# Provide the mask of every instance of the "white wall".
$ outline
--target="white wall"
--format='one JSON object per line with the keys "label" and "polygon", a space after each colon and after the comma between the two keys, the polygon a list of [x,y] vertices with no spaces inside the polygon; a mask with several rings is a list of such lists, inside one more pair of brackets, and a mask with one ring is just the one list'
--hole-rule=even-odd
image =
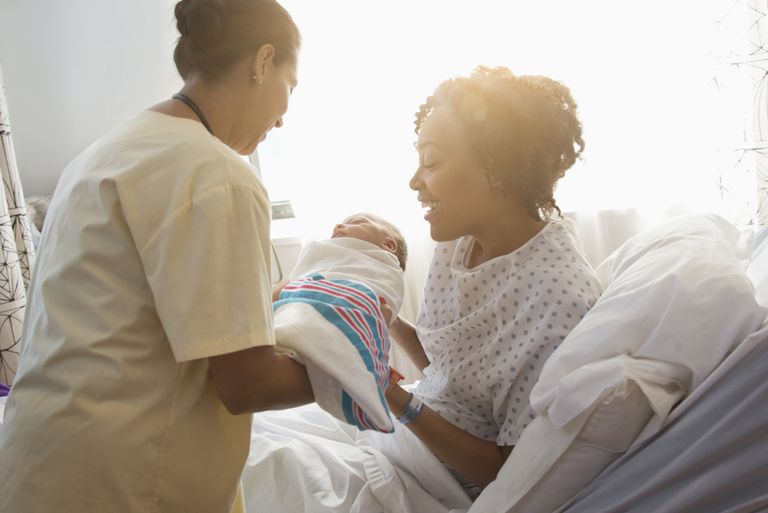
{"label": "white wall", "polygon": [[16,154],[25,194],[29,195],[51,191],[64,167],[72,158],[111,126],[147,107],[170,96],[182,85],[172,61],[172,51],[177,35],[173,14],[174,0],[0,0],[0,64],[4,77]]}

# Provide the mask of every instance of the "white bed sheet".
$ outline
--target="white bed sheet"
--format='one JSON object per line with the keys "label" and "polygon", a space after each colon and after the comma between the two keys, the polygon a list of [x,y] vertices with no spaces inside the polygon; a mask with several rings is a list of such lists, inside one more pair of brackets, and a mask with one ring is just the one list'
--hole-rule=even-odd
{"label": "white bed sheet", "polygon": [[472,504],[460,485],[440,461],[408,430],[398,424],[393,434],[359,430],[335,419],[314,404],[289,410],[269,412],[254,415],[250,454],[242,478],[247,512],[276,511],[283,513],[345,513],[349,512],[372,513],[447,513],[453,510],[465,511]]}

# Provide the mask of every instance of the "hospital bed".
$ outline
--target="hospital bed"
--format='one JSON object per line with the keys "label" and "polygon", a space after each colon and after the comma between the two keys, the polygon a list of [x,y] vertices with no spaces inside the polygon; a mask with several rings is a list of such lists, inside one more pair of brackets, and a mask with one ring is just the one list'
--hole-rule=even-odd
{"label": "hospital bed", "polygon": [[[627,318],[606,319],[600,329],[587,333],[599,338],[608,331],[607,344],[624,344],[625,331],[639,332],[649,340],[658,337],[659,345],[629,354],[644,365],[657,360],[689,367],[693,380],[687,393],[677,398],[666,416],[655,415],[638,433],[633,432],[645,423],[642,416],[632,417],[647,407],[641,397],[620,399],[614,406],[602,404],[602,417],[582,431],[565,451],[547,449],[559,439],[545,431],[537,437],[525,433],[497,478],[468,511],[503,513],[563,512],[574,513],[645,512],[747,512],[768,511],[768,412],[766,408],[768,367],[768,330],[762,310],[768,303],[768,230],[738,230],[716,217],[708,216],[714,223],[707,228],[700,224],[704,216],[684,216],[634,237],[608,259],[610,269],[631,273],[627,263],[639,264],[643,257],[659,265],[639,266],[632,287],[647,281],[644,292],[630,288],[620,292],[643,304],[655,326],[649,327]],[[547,451],[559,456],[527,484],[518,476],[538,460],[546,460]],[[726,270],[723,252],[729,252],[732,263],[745,270],[744,275]],[[602,300],[617,293],[610,284],[588,316],[600,309]],[[554,353],[550,360],[579,357],[573,349],[565,355]],[[588,317],[565,340],[574,343]],[[709,245],[703,240],[711,235],[723,243]],[[596,269],[603,280],[606,274],[605,262]],[[690,253],[685,253],[683,238],[690,238]],[[542,399],[534,388],[531,399],[534,404]],[[537,387],[548,379],[546,365]],[[599,373],[587,373],[592,382],[601,379]],[[713,274],[721,274],[720,279],[704,284]],[[701,304],[685,308],[679,304],[685,301]],[[625,317],[632,317],[633,307],[628,305]],[[746,278],[747,287],[735,283]],[[705,324],[710,324],[703,332],[696,331]],[[581,336],[580,344],[591,343]],[[658,369],[663,374],[676,371]],[[590,362],[593,368],[603,363]],[[558,386],[565,387],[566,377]]]}
{"label": "hospital bed", "polygon": [[678,512],[697,511],[747,512],[768,509],[768,414],[764,408],[768,358],[768,328],[763,328],[768,306],[768,230],[740,230],[717,216],[682,216],[632,237],[598,267],[598,274],[607,286],[600,299],[547,362],[530,400],[541,416],[528,426],[496,479],[472,503],[462,499],[442,467],[402,429],[389,436],[345,429],[310,407],[255,415],[251,454],[242,478],[248,508],[290,512],[396,511],[400,513],[506,513],[658,511]]}
{"label": "hospital bed", "polygon": [[[619,273],[634,270],[633,283],[645,283],[645,296],[632,299],[646,309],[652,325],[628,325],[628,332],[661,336],[655,317],[674,324],[674,347],[624,346],[619,354],[599,353],[597,359],[565,350],[563,361],[548,362],[533,398],[543,415],[528,427],[497,478],[474,503],[462,502],[460,497],[437,497],[411,473],[402,471],[368,447],[371,460],[382,464],[376,469],[389,487],[348,502],[326,470],[333,463],[327,454],[309,454],[298,460],[290,458],[300,439],[283,444],[278,436],[263,436],[264,420],[254,422],[253,445],[242,481],[249,511],[271,511],[260,494],[259,482],[280,487],[280,472],[292,465],[312,466],[314,493],[323,493],[338,506],[316,511],[385,511],[380,493],[390,494],[390,511],[417,511],[421,513],[500,513],[719,512],[768,512],[768,328],[763,323],[768,302],[768,227],[759,231],[738,229],[713,216],[695,216],[672,222],[634,241],[635,247],[622,246],[600,270],[602,278],[618,279]],[[612,381],[609,391],[594,392],[594,379],[573,386],[569,397],[557,377],[601,366],[605,360],[620,361],[623,371],[626,357],[645,362],[657,356],[674,376],[653,390],[637,385],[640,380],[619,378],[621,386]],[[709,277],[701,262],[720,272],[724,253],[744,270],[750,296],[758,307],[719,295],[726,293],[706,282]],[[678,296],[686,293],[717,309],[707,318],[675,318]],[[659,273],[684,271],[686,255],[698,253],[699,267],[686,270],[693,284],[659,278]],[[626,322],[607,318],[596,324],[587,323],[573,338],[612,333],[611,323]],[[566,399],[592,397],[592,403],[577,412]],[[665,247],[678,261],[646,261]],[[340,435],[359,438],[361,447],[366,447],[365,438],[389,434],[358,434],[349,430]],[[295,506],[306,491],[288,488]],[[697,243],[710,236],[723,239],[700,248]],[[672,393],[674,383],[687,380],[682,393]],[[682,251],[675,244],[686,237],[691,245]],[[410,455],[418,464],[423,455],[415,447]],[[0,420],[6,399],[0,397]],[[295,420],[291,411],[279,413]],[[696,348],[684,345],[695,339]],[[695,338],[708,332],[707,340]]]}
{"label": "hospital bed", "polygon": [[[669,513],[691,512],[702,513],[740,513],[768,511],[768,327],[764,326],[743,341],[707,378],[699,387],[676,408],[664,429],[628,451],[614,462],[598,477],[560,509],[561,513],[640,512]],[[768,306],[768,227],[751,236],[747,258],[747,274],[754,284],[758,302]]]}

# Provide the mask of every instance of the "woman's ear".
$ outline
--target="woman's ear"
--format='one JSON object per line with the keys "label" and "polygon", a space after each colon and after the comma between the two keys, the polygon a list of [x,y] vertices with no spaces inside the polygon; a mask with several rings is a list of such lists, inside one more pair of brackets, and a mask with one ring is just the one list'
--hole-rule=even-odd
{"label": "woman's ear", "polygon": [[273,64],[275,53],[275,47],[271,44],[268,43],[261,46],[254,57],[251,70],[252,74],[252,78],[260,84],[264,81],[266,74]]}

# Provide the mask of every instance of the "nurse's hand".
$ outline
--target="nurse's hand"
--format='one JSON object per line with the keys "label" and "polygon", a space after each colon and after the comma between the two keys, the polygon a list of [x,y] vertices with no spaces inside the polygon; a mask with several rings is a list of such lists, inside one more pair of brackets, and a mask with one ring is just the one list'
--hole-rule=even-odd
{"label": "nurse's hand", "polygon": [[280,293],[285,286],[286,286],[289,281],[288,279],[284,279],[277,283],[278,284],[273,285],[272,292],[272,303],[276,302],[279,298]]}
{"label": "nurse's hand", "polygon": [[379,297],[381,311],[387,326],[389,327],[392,323],[392,312],[386,303],[385,299],[383,297]]}

